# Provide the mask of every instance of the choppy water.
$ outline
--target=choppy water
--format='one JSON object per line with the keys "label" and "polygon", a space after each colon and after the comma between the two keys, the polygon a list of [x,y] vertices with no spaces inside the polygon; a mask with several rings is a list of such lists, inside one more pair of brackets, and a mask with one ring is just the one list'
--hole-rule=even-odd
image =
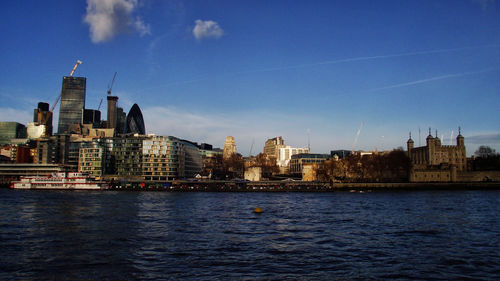
{"label": "choppy water", "polygon": [[[477,279],[494,280],[500,278],[500,191],[435,191],[352,193],[346,192],[324,193],[178,193],[156,192],[83,192],[30,191],[0,189],[0,279],[56,279],[60,280],[105,279],[211,279],[299,279],[303,280],[334,279]],[[258,206],[265,211],[261,214],[255,214],[251,211]]]}

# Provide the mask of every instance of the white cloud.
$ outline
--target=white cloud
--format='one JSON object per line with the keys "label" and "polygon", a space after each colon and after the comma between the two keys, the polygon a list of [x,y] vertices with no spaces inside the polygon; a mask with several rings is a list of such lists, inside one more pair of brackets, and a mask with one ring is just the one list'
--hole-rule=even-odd
{"label": "white cloud", "polygon": [[192,31],[195,38],[198,40],[213,38],[217,39],[223,36],[224,32],[218,24],[218,23],[210,20],[206,21],[203,21],[199,19],[195,21],[195,26]]}
{"label": "white cloud", "polygon": [[87,0],[87,5],[86,14],[84,18],[84,22],[88,23],[90,27],[90,36],[93,43],[105,42],[110,40],[117,35],[134,29],[142,36],[149,34],[151,34],[149,25],[145,24],[140,17],[136,17],[134,21],[133,13],[138,5],[138,0]]}
{"label": "white cloud", "polygon": [[134,22],[135,29],[139,32],[140,36],[151,35],[150,26],[144,23],[142,19],[139,17],[137,17],[135,23]]}

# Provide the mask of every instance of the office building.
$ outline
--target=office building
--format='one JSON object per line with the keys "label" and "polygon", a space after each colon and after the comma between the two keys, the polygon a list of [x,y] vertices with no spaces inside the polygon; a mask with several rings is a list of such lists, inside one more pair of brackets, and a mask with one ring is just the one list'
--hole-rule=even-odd
{"label": "office building", "polygon": [[141,178],[143,170],[142,168],[143,156],[142,158],[143,153],[142,149],[144,140],[148,139],[151,137],[140,135],[136,136],[132,135],[124,135],[124,136],[107,139],[107,146],[112,156],[109,168],[107,169],[107,173],[117,175],[121,177],[132,178]]}
{"label": "office building", "polygon": [[106,150],[103,139],[97,139],[90,142],[85,142],[81,144],[79,149],[78,168],[79,172],[87,173],[93,176],[98,177],[103,177],[105,170],[105,162],[107,158],[106,155]]}
{"label": "office building", "polygon": [[[38,102],[38,108],[34,109],[34,113],[33,124],[28,123],[28,127],[30,127],[30,130],[33,136],[40,135],[46,137],[52,135],[53,129],[52,121],[53,115],[49,108],[49,104],[44,102]],[[39,137],[34,137],[37,138]]]}
{"label": "office building", "polygon": [[12,139],[16,139],[25,138],[27,137],[27,131],[26,127],[22,124],[15,122],[0,122],[0,145],[3,144],[10,144]]}
{"label": "office building", "polygon": [[75,124],[81,123],[83,111],[85,107],[86,83],[86,77],[74,77],[64,76],[63,81],[61,94],[60,111],[59,116],[58,133],[63,134],[68,133],[70,125]]}
{"label": "office building", "polygon": [[107,128],[112,129],[116,129],[117,121],[117,105],[118,97],[116,96],[108,96],[107,99]]}
{"label": "office building", "polygon": [[40,164],[67,164],[68,160],[69,147],[70,143],[70,139],[69,135],[55,135],[50,137],[42,138],[37,140],[37,148],[35,160],[35,163]]}
{"label": "office building", "polygon": [[91,109],[84,109],[83,112],[83,118],[81,123],[84,124],[91,124],[93,128],[98,128],[100,127],[101,119],[101,112],[97,110]]}
{"label": "office building", "polygon": [[298,154],[306,154],[310,153],[310,152],[309,148],[294,148],[290,146],[283,146],[278,148],[278,158],[276,159],[276,163],[280,170],[280,174],[287,174],[289,173],[290,161],[292,156]]}
{"label": "office building", "polygon": [[278,159],[279,155],[279,150],[281,147],[285,147],[285,143],[282,137],[281,136],[270,139],[268,139],[265,143],[264,150],[264,154],[269,158],[271,158]]}
{"label": "office building", "polygon": [[304,166],[315,164],[319,164],[330,158],[330,154],[312,154],[306,153],[308,154],[298,154],[291,156],[290,165],[290,173],[293,174],[303,174],[303,170]]}
{"label": "office building", "polygon": [[164,181],[187,178],[194,178],[197,174],[201,173],[202,167],[202,160],[197,146],[193,143],[170,136],[155,136],[143,141],[143,180]]}
{"label": "office building", "polygon": [[138,105],[134,104],[130,110],[126,118],[124,134],[133,133],[142,135],[145,135],[146,133],[144,121],[142,113]]}

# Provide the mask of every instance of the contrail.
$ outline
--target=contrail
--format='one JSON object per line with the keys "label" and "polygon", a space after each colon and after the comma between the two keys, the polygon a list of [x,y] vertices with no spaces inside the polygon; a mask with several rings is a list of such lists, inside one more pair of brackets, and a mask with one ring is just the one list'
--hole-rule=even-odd
{"label": "contrail", "polygon": [[477,71],[452,74],[443,75],[424,79],[409,82],[391,85],[378,88],[371,89],[366,91],[376,91],[390,89],[397,88],[414,85],[433,81],[446,79],[450,78],[459,77],[476,74],[494,71],[500,69],[500,67],[494,67],[492,68],[488,68]]}
{"label": "contrail", "polygon": [[[464,47],[432,50],[412,52],[392,54],[371,56],[366,56],[349,58],[334,60],[330,60],[319,62],[287,66],[244,71],[218,74],[218,76],[234,76],[244,74],[278,71],[326,65],[330,65],[350,62],[374,60],[399,57],[423,55],[431,54],[444,53],[465,50],[487,48],[498,48],[500,45],[495,45],[490,45],[474,46]],[[190,83],[208,80],[213,78],[209,73],[200,77],[191,79],[176,81],[172,81],[162,85],[145,88],[147,90],[166,87],[179,84],[188,84]],[[441,79],[450,78],[447,74],[442,77],[430,78],[433,80],[411,82],[416,84]],[[379,90],[378,88],[373,90]]]}
{"label": "contrail", "polygon": [[263,69],[243,72],[239,72],[238,74],[242,74],[264,72],[265,72],[294,69],[301,68],[316,66],[325,65],[337,64],[349,62],[361,61],[381,59],[410,56],[423,55],[429,54],[444,53],[456,51],[473,49],[486,48],[495,48],[500,47],[500,45],[485,45],[481,46],[477,46],[454,48],[433,50],[402,53],[383,55],[371,56],[367,56],[350,58],[335,60],[331,60],[320,62],[288,66]]}

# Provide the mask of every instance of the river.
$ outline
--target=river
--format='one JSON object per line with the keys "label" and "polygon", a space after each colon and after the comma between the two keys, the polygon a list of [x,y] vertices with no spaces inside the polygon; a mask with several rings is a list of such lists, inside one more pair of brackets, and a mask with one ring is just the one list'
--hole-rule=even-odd
{"label": "river", "polygon": [[[0,280],[99,280],[106,279],[132,280],[185,279],[198,280],[229,279],[300,280],[419,279],[474,279],[495,280],[500,278],[500,190],[394,191],[375,192],[287,193],[215,193],[205,192],[183,193],[160,192],[80,191],[40,191],[0,189]],[[252,212],[258,206],[264,211],[259,214]]]}

